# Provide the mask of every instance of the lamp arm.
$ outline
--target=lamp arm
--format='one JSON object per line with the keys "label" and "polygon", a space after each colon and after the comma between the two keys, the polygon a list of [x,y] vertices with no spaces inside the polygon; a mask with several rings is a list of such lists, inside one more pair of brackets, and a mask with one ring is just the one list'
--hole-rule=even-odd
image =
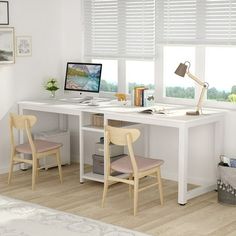
{"label": "lamp arm", "polygon": [[187,70],[186,74],[197,83],[202,86],[204,87],[205,83],[206,82],[201,81],[200,79],[193,75],[188,71]]}
{"label": "lamp arm", "polygon": [[200,112],[202,109],[202,105],[204,96],[206,91],[208,87],[208,84],[206,84],[206,85],[202,87],[201,93],[197,104],[197,112]]}

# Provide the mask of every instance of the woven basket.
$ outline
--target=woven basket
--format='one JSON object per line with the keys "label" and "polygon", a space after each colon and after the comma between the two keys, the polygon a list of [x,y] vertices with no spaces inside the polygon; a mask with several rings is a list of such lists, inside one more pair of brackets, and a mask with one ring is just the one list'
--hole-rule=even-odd
{"label": "woven basket", "polygon": [[221,186],[218,182],[218,202],[229,204],[236,205],[236,196],[229,191],[228,192],[226,188],[225,187],[224,191],[222,187],[219,186]]}
{"label": "woven basket", "polygon": [[236,172],[236,168],[228,167],[219,165],[218,168],[219,173],[219,177],[220,177],[217,182],[218,192],[218,201],[224,203],[229,204],[236,205],[236,190],[235,186]]}

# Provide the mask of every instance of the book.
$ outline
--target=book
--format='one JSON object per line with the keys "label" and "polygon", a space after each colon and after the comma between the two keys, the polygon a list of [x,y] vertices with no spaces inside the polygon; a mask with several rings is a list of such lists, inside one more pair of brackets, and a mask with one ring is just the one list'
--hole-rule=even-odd
{"label": "book", "polygon": [[143,93],[143,106],[146,107],[153,106],[155,102],[154,99],[154,91],[152,90],[146,89],[148,90],[144,90]]}
{"label": "book", "polygon": [[146,88],[143,86],[138,86],[134,88],[134,105],[137,106],[142,106],[142,91]]}
{"label": "book", "polygon": [[166,109],[158,109],[158,110],[155,108],[150,108],[143,110],[138,113],[151,114],[167,114],[165,110]]}

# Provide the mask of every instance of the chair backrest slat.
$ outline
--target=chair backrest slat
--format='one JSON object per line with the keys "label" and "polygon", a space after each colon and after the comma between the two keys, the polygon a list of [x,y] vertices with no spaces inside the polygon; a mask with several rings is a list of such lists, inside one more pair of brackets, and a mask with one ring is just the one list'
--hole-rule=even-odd
{"label": "chair backrest slat", "polygon": [[106,169],[106,171],[110,171],[110,159],[109,146],[110,142],[116,145],[124,146],[128,146],[129,155],[133,169],[134,175],[136,175],[138,171],[137,165],[134,154],[132,143],[133,143],[138,139],[140,135],[140,131],[137,129],[119,128],[110,126],[106,126],[105,129],[105,134],[106,138],[105,149]]}
{"label": "chair backrest slat", "polygon": [[136,141],[139,137],[140,135],[140,131],[137,129],[119,128],[110,126],[106,126],[106,130],[109,132],[110,136],[110,140],[113,144],[122,146],[126,146],[127,144],[127,134],[130,134],[132,139],[131,141],[132,143]]}
{"label": "chair backrest slat", "polygon": [[29,115],[22,115],[10,114],[10,119],[9,123],[10,127],[10,131],[11,135],[10,134],[11,142],[14,150],[15,148],[15,143],[14,139],[13,128],[21,130],[26,132],[26,136],[27,136],[31,149],[33,155],[36,151],[32,136],[31,131],[32,126],[36,123],[37,119],[35,116]]}
{"label": "chair backrest slat", "polygon": [[25,120],[28,120],[30,129],[35,123],[36,123],[37,119],[35,116],[29,115],[20,115],[10,114],[11,123],[14,128],[19,129],[25,129]]}

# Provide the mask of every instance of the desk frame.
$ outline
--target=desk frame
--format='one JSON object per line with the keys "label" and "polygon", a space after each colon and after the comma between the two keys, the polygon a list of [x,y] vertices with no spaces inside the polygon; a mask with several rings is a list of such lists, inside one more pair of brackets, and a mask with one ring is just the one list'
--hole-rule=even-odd
{"label": "desk frame", "polygon": [[[187,190],[187,172],[189,157],[188,159],[189,147],[189,129],[193,127],[210,124],[214,124],[215,135],[214,146],[214,157],[218,157],[222,154],[223,148],[223,125],[224,117],[221,115],[204,116],[204,119],[200,119],[196,121],[186,122],[175,122],[166,120],[166,121],[162,120],[158,120],[151,122],[149,120],[149,125],[153,125],[169,127],[178,128],[179,136],[178,165],[178,203],[182,205],[186,204],[188,200],[213,190],[216,189],[216,182],[206,185],[194,188],[193,190]],[[115,120],[120,120],[140,123],[147,124],[147,122],[142,119],[138,117],[124,117],[123,115],[115,114],[105,114],[105,124],[107,124],[110,119]],[[215,158],[212,160],[216,167],[217,165]]]}
{"label": "desk frame", "polygon": [[[204,115],[187,119],[187,120],[170,119],[160,116],[150,118],[150,115],[140,115],[105,111],[99,107],[95,109],[94,108],[70,106],[52,107],[58,102],[54,101],[47,101],[41,104],[37,101],[27,101],[25,102],[19,102],[19,114],[24,114],[24,110],[31,110],[43,112],[57,113],[62,115],[59,116],[59,127],[64,129],[66,120],[64,115],[74,115],[80,117],[80,121],[79,125],[80,129],[80,182],[82,182],[86,179],[103,182],[103,179],[97,179],[92,176],[84,175],[83,141],[83,137],[84,128],[82,123],[82,119],[84,112],[100,113],[104,113],[104,124],[107,124],[109,120],[119,120],[143,124],[177,128],[179,132],[179,140],[178,163],[178,203],[182,205],[186,204],[188,200],[205,193],[213,190],[217,187],[215,182],[205,186],[201,186],[189,191],[187,189],[187,170],[189,158],[188,156],[189,150],[189,128],[210,124],[214,124],[215,135],[214,146],[214,158],[212,161],[216,169],[216,157],[219,157],[223,150],[223,131],[224,113],[220,112],[210,115]],[[19,136],[22,141],[24,136]]]}

